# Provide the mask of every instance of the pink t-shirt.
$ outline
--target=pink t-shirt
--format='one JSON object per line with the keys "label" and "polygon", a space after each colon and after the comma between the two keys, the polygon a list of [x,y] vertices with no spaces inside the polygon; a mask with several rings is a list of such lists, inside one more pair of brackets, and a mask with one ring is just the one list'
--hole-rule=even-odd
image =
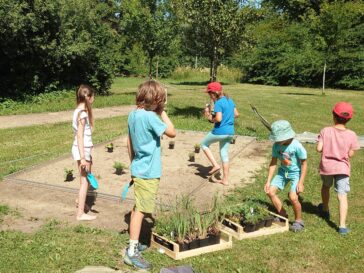
{"label": "pink t-shirt", "polygon": [[320,174],[327,175],[331,175],[344,174],[350,176],[350,167],[349,156],[348,154],[350,150],[356,150],[360,149],[360,147],[357,136],[354,132],[348,129],[343,130],[332,127],[327,127],[322,129],[318,138],[318,142],[323,142],[323,147],[321,160],[320,165]]}

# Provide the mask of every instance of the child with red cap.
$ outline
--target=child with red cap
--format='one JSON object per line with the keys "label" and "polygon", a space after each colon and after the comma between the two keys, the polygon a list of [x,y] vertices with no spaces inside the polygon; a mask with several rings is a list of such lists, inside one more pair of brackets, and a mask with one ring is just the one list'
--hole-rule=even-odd
{"label": "child with red cap", "polygon": [[239,115],[235,105],[234,101],[223,92],[221,84],[218,82],[212,82],[208,84],[206,91],[209,94],[210,98],[214,103],[214,113],[207,108],[204,113],[206,118],[211,122],[214,123],[214,127],[212,131],[208,133],[202,141],[201,146],[203,151],[213,166],[209,173],[211,175],[220,170],[220,166],[215,159],[209,147],[212,143],[219,142],[220,151],[220,155],[223,167],[223,179],[218,181],[218,182],[226,186],[228,185],[229,165],[229,161],[228,150],[231,139],[232,140],[234,133],[234,121]]}
{"label": "child with red cap", "polygon": [[354,132],[346,128],[346,124],[353,116],[353,108],[351,104],[344,102],[338,102],[333,109],[333,116],[334,126],[323,128],[318,136],[317,151],[322,153],[320,165],[320,172],[322,183],[321,193],[322,201],[318,206],[319,215],[325,219],[329,220],[330,216],[329,207],[330,189],[333,184],[339,200],[339,226],[338,233],[344,235],[348,234],[350,230],[346,226],[346,220],[348,208],[347,194],[350,190],[349,180],[350,174],[350,165],[349,158],[354,155],[354,151],[359,149],[360,147],[357,136]]}

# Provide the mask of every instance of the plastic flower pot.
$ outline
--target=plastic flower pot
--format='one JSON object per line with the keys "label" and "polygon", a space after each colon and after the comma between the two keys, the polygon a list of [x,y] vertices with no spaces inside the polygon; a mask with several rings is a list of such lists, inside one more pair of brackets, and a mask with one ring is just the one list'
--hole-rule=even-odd
{"label": "plastic flower pot", "polygon": [[170,141],[169,144],[169,149],[174,149],[175,143],[174,141]]}

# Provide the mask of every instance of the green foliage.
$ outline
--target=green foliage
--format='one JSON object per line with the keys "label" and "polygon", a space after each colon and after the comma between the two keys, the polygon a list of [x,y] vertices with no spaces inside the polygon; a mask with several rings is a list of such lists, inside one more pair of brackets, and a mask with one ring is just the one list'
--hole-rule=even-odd
{"label": "green foliage", "polygon": [[14,4],[7,1],[0,0],[0,29],[2,29],[0,36],[0,45],[2,49],[0,56],[0,83],[1,97],[11,97],[15,98],[22,97],[26,94],[33,94],[45,91],[52,91],[61,86],[74,86],[86,81],[95,86],[100,93],[104,93],[110,88],[112,76],[115,71],[115,65],[118,59],[119,42],[118,35],[106,21],[108,5],[89,0],[73,0],[69,1],[61,0],[52,1],[42,0],[29,1],[21,0]]}
{"label": "green foliage", "polygon": [[120,162],[116,161],[115,160],[113,167],[117,170],[122,170],[126,168],[126,165]]}

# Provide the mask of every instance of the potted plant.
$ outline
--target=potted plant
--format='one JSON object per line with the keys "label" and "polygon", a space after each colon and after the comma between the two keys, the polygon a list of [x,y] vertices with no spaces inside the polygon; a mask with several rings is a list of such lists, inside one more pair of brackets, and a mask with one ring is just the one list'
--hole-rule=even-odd
{"label": "potted plant", "polygon": [[197,143],[194,145],[194,149],[195,153],[199,153],[200,151],[200,145],[201,144]]}
{"label": "potted plant", "polygon": [[112,151],[113,153],[113,143],[110,143],[105,146],[107,150],[107,152],[111,153]]}
{"label": "potted plant", "polygon": [[122,174],[124,169],[126,168],[124,164],[120,162],[116,161],[115,161],[113,166],[115,169],[115,174],[120,175]]}
{"label": "potted plant", "polygon": [[65,181],[73,181],[73,169],[70,169],[64,168],[65,177]]}
{"label": "potted plant", "polygon": [[170,141],[169,144],[169,149],[174,149],[175,143],[175,141]]}
{"label": "potted plant", "polygon": [[189,154],[189,161],[191,162],[195,162],[195,154],[196,153],[192,152],[190,153]]}

